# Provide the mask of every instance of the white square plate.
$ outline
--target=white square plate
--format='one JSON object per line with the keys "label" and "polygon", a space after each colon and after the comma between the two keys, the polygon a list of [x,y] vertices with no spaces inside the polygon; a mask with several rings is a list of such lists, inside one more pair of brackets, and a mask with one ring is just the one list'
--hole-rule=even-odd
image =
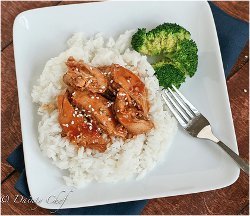
{"label": "white square plate", "polygon": [[[214,21],[208,2],[103,2],[51,7],[26,11],[18,15],[14,24],[14,48],[21,120],[24,152],[27,177],[30,192],[33,198],[43,200],[37,204],[45,208],[59,208],[59,203],[51,203],[55,197],[46,200],[51,195],[56,196],[62,190],[70,191],[70,187],[66,187],[62,179],[62,172],[53,165],[49,159],[42,155],[39,148],[37,127],[39,119],[37,113],[37,106],[32,102],[31,95],[32,86],[40,75],[47,60],[56,56],[66,48],[66,41],[73,33],[83,31],[90,35],[103,31],[108,36],[115,36],[129,29],[141,27],[152,28],[164,22],[175,22],[187,28],[191,33],[193,39],[197,42],[199,50],[199,66],[196,75],[182,86],[181,90],[187,97],[209,120],[213,127],[215,134],[231,148],[238,153],[222,63]],[[239,170],[229,158],[215,144],[205,140],[199,140],[189,136],[180,128],[164,161],[140,181],[134,180],[112,184],[91,183],[87,187],[80,189],[75,189],[68,197],[62,208],[70,208],[161,197],[192,193],[217,189],[227,186],[235,182],[239,175]],[[63,193],[60,198],[67,194]]]}

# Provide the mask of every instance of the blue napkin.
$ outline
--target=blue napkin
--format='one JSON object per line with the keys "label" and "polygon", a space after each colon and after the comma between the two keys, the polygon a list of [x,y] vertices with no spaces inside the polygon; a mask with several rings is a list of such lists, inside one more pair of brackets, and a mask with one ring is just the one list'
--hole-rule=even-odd
{"label": "blue napkin", "polygon": [[[57,213],[55,214],[68,215],[125,215],[123,214],[130,215],[139,215],[141,211],[146,204],[148,200],[142,200],[140,201],[135,201],[119,203],[105,205],[101,205],[92,207],[77,208],[71,209],[67,209],[53,210],[51,211]],[[15,185],[15,189],[21,193],[24,197],[30,198],[30,195],[27,183],[26,176],[24,160],[23,153],[23,147],[21,143],[14,151],[13,151],[7,159],[7,162],[16,170],[20,173],[21,173],[20,176]]]}
{"label": "blue napkin", "polygon": [[[217,30],[224,67],[225,73],[227,77],[238,57],[245,45],[248,40],[249,36],[248,23],[238,20],[228,15],[214,5],[210,2],[209,2],[214,18]],[[140,214],[143,208],[146,204],[148,200],[143,200],[141,201],[136,201],[120,203],[90,207],[70,209],[62,209],[57,211],[56,214],[69,215],[101,215],[136,215]],[[18,180],[15,185],[15,189],[19,191],[23,195],[29,198],[30,196],[26,178],[25,167],[23,155],[23,150],[22,145],[19,145],[10,155],[7,160],[9,164],[21,174]]]}
{"label": "blue napkin", "polygon": [[225,13],[219,8],[210,2],[209,2],[213,15],[215,22],[216,27],[219,40],[220,47],[225,74],[226,78],[230,73],[239,55],[249,39],[249,23],[234,18],[230,16]]}

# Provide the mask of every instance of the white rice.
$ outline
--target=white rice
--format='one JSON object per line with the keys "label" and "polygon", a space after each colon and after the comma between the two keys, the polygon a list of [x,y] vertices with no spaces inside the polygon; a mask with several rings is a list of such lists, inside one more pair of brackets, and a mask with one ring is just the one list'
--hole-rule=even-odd
{"label": "white rice", "polygon": [[[39,103],[40,107],[37,113],[42,116],[38,126],[40,148],[45,155],[50,158],[57,167],[63,170],[67,170],[68,175],[63,177],[67,185],[82,186],[92,181],[103,182],[114,182],[134,178],[138,179],[154,168],[156,164],[163,159],[177,128],[175,119],[170,114],[168,110],[163,109],[163,104],[161,100],[159,83],[154,75],[154,70],[145,57],[130,48],[131,37],[135,30],[130,30],[119,36],[117,40],[110,38],[106,40],[102,34],[96,34],[94,37],[86,38],[83,33],[76,33],[68,41],[68,49],[57,57],[50,59],[46,64],[37,84],[33,87],[32,96],[34,102]],[[56,105],[56,98],[66,87],[62,80],[63,75],[67,69],[65,63],[70,55],[77,59],[81,59],[88,64],[95,66],[109,65],[113,63],[119,64],[131,70],[140,77],[147,87],[149,94],[149,100],[151,107],[149,113],[150,117],[154,123],[155,128],[146,134],[140,135],[133,139],[124,141],[119,138],[113,138],[111,146],[103,153],[81,147],[79,149],[65,138],[61,137],[61,129],[58,120],[58,112]],[[51,112],[44,108],[47,103],[56,107]]]}

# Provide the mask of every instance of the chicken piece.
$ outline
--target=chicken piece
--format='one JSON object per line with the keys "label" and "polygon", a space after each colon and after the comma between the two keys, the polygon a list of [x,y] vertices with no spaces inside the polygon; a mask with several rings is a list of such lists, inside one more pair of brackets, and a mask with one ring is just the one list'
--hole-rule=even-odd
{"label": "chicken piece", "polygon": [[114,109],[116,113],[116,115],[119,121],[128,131],[130,133],[134,135],[142,134],[147,132],[153,128],[154,126],[152,122],[144,116],[144,113],[136,108],[136,107],[133,100],[127,92],[122,88],[120,88],[118,93],[117,94],[116,100],[114,105]]}
{"label": "chicken piece", "polygon": [[106,78],[108,82],[108,86],[107,90],[103,93],[102,94],[103,96],[109,100],[114,101],[115,101],[116,93],[117,93],[117,89],[119,89],[120,85],[118,83],[114,82],[113,77],[113,68],[110,66],[101,66],[103,67],[98,67],[98,68],[101,72]]}
{"label": "chicken piece", "polygon": [[86,111],[98,124],[100,127],[110,135],[118,136],[124,138],[125,138],[127,134],[127,130],[121,125],[119,123],[116,119],[113,113],[112,109],[112,105],[113,103],[109,101],[105,98],[99,94],[94,93],[86,91],[76,91],[72,96],[73,102],[76,106],[80,107]]}
{"label": "chicken piece", "polygon": [[98,68],[101,72],[106,78],[108,82],[108,87],[113,93],[113,91],[116,92],[118,88],[119,90],[120,85],[118,83],[114,82],[114,64],[111,64],[113,65],[98,67]]}
{"label": "chicken piece", "polygon": [[63,81],[69,86],[77,90],[82,91],[86,89],[92,92],[95,92],[102,93],[106,91],[108,83],[107,84],[107,80],[105,77],[101,72],[101,71],[94,67],[92,67],[86,64],[81,60],[80,61],[76,61],[73,57],[69,57],[66,63],[68,69],[67,73],[63,75]]}
{"label": "chicken piece", "polygon": [[68,99],[68,96],[67,91],[65,94],[61,95],[59,95],[57,99],[59,114],[59,118],[58,116],[59,123],[62,129],[62,136],[66,136],[70,141],[70,142],[79,146],[84,146],[84,147],[97,150],[103,153],[106,149],[109,141],[104,139],[100,133],[98,132],[98,128],[96,124],[92,123],[90,128],[89,123],[86,118],[78,108],[74,108],[70,103]]}
{"label": "chicken piece", "polygon": [[139,108],[143,110],[145,116],[146,114],[147,116],[149,109],[149,105],[147,99],[147,91],[145,87],[145,84],[141,81],[139,77],[129,70],[117,64],[112,64],[111,66],[101,67],[100,69],[105,76],[106,74],[109,84],[110,82],[113,84],[109,85],[113,91],[114,93],[114,89],[118,90],[121,86],[136,102]]}

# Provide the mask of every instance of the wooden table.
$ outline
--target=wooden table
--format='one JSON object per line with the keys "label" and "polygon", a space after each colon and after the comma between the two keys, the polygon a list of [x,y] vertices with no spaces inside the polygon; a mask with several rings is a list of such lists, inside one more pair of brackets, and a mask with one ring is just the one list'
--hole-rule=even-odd
{"label": "wooden table", "polygon": [[[2,134],[1,139],[2,143],[1,152],[1,167],[2,195],[9,195],[11,200],[7,202],[2,201],[2,206],[1,210],[2,214],[51,214],[48,210],[37,207],[34,211],[30,210],[34,208],[34,204],[17,203],[13,203],[13,198],[19,193],[14,189],[14,185],[19,175],[12,167],[7,164],[6,158],[22,141],[21,133],[17,90],[16,86],[15,65],[13,53],[12,32],[13,21],[17,14],[28,9],[72,3],[74,2],[58,2],[54,1],[32,2],[13,2],[1,2],[2,16],[2,44],[1,48],[2,72],[2,78],[1,82],[2,86]],[[232,185],[223,189],[195,194],[155,199],[150,200],[141,214],[249,214],[249,200],[248,187],[249,181],[248,176],[241,172],[239,179]],[[248,95],[249,71],[248,44],[247,44],[234,67],[230,76],[227,80],[227,85],[239,149],[240,155],[249,161],[249,149],[248,145],[249,133],[249,100]],[[249,2],[215,2],[219,7],[231,15],[248,22],[248,12]]]}

